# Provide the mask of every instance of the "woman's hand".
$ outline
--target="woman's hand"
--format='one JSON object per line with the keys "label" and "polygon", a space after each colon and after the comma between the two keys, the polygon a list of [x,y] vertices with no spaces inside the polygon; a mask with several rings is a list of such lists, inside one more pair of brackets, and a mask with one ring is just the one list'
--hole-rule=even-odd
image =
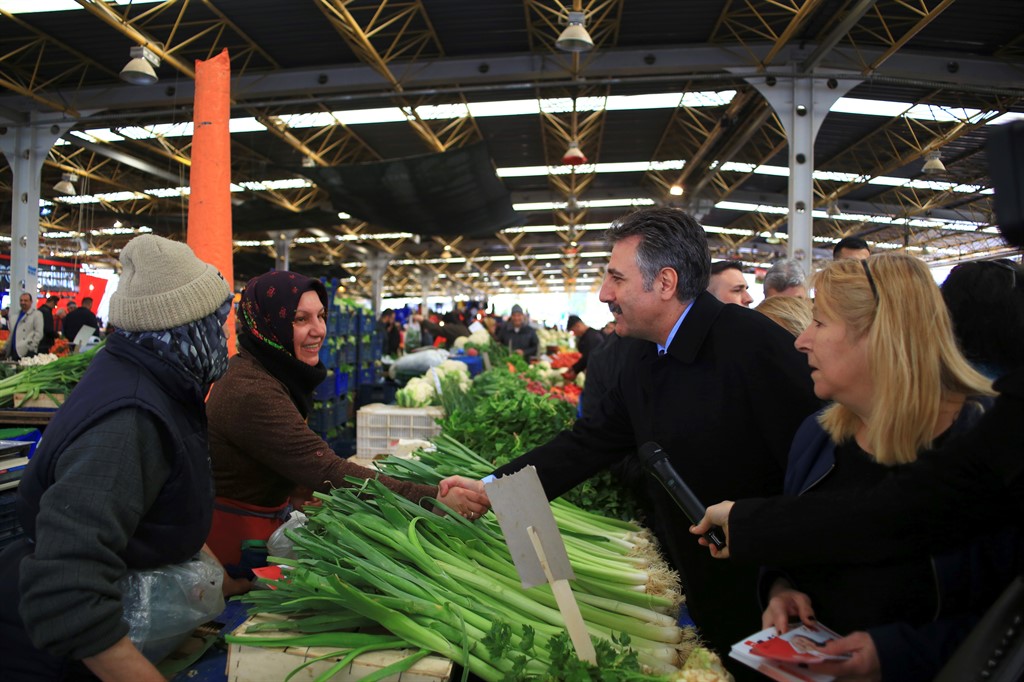
{"label": "woman's hand", "polygon": [[835,676],[838,682],[880,682],[882,678],[880,662],[877,650],[870,635],[865,632],[853,632],[848,636],[828,642],[819,650],[828,655],[850,655],[849,661],[831,662],[809,665],[808,669],[814,673]]}
{"label": "woman's hand", "polygon": [[811,626],[817,625],[810,599],[807,595],[792,588],[790,584],[784,579],[778,579],[773,585],[769,593],[770,601],[762,616],[762,628],[774,627],[779,634],[787,632],[789,621],[796,616],[805,624]]}
{"label": "woman's hand", "polygon": [[481,481],[458,476],[451,476],[441,481],[439,486],[438,501],[449,507],[467,519],[474,520],[490,509],[490,503]]}
{"label": "woman's hand", "polygon": [[[722,501],[706,509],[703,519],[696,525],[690,527],[690,532],[699,536],[698,543],[708,547],[713,557],[723,559],[729,557],[728,543],[729,539],[729,515],[734,504],[734,501]],[[722,528],[725,535],[726,547],[720,550],[703,537],[714,525]]]}

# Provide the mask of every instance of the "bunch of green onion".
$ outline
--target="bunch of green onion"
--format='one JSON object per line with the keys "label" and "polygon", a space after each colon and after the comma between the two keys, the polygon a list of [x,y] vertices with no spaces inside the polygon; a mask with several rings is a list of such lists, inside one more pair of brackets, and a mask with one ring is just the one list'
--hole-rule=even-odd
{"label": "bunch of green onion", "polygon": [[[463,665],[465,670],[487,681],[546,676],[554,663],[544,657],[559,649],[556,639],[564,635],[564,622],[548,586],[523,590],[497,523],[488,517],[473,525],[456,515],[442,516],[395,495],[373,479],[356,488],[335,489],[330,495],[317,494],[322,506],[311,509],[307,527],[288,533],[296,545],[297,560],[275,560],[287,567],[283,579],[271,582],[272,590],[256,590],[243,598],[262,613],[287,614],[287,621],[267,622],[227,641],[250,645],[327,647],[339,661],[319,678],[327,680],[363,652],[381,649],[413,648],[417,652],[387,669],[387,675],[409,667],[426,655],[437,653]],[[637,587],[642,571],[614,542],[572,531],[566,535],[571,561],[578,578],[572,585],[590,636],[606,650],[631,649],[645,672],[630,673],[629,679],[649,679],[646,674],[663,675],[674,672],[692,644],[692,635],[676,626],[673,599],[646,593]],[[382,626],[388,633],[342,632],[372,624]],[[282,630],[299,633],[286,636],[261,634],[260,630]]]}

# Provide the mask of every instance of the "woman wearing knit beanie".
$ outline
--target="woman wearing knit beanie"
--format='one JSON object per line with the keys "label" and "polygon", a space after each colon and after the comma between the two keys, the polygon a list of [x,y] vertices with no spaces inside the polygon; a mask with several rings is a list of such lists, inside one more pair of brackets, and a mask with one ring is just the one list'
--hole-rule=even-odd
{"label": "woman wearing knit beanie", "polygon": [[186,245],[148,234],[130,241],[121,253],[122,276],[110,303],[110,321],[117,329],[95,357],[83,378],[50,422],[19,486],[19,515],[28,537],[7,547],[0,556],[0,677],[6,681],[76,679],[96,675],[104,679],[160,680],[164,679],[129,639],[119,580],[131,569],[149,569],[187,561],[200,552],[209,529],[213,504],[203,399],[209,387],[227,368],[227,347],[224,326],[230,310],[231,290],[216,269],[198,259]]}
{"label": "woman wearing knit beanie", "polygon": [[319,359],[320,347],[325,342],[327,294],[321,282],[290,271],[276,271],[253,278],[244,289],[238,313],[241,329],[239,354],[231,359],[226,375],[214,385],[207,404],[212,466],[217,497],[213,525],[208,544],[231,575],[244,576],[251,566],[240,566],[241,546],[245,540],[267,540],[286,516],[290,498],[297,488],[321,491],[348,485],[345,477],[376,478],[392,490],[418,503],[437,499],[464,515],[478,515],[487,509],[480,494],[457,487],[441,498],[438,488],[395,480],[341,458],[305,423],[313,402],[313,389],[325,380],[327,371]]}

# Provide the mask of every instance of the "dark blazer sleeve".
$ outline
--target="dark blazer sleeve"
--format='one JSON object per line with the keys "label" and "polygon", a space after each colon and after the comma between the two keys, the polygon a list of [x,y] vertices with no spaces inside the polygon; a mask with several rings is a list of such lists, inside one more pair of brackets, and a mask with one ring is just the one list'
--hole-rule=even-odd
{"label": "dark blazer sleeve", "polygon": [[970,432],[950,439],[944,447],[901,469],[867,492],[838,494],[810,493],[798,498],[788,497],[741,500],[734,506],[729,518],[730,554],[736,559],[782,566],[808,563],[837,562],[867,563],[917,555],[957,545],[976,536],[980,529],[991,530],[994,522],[1020,523],[1024,516],[1024,395],[1019,377],[1016,383],[1002,383],[1006,390]]}

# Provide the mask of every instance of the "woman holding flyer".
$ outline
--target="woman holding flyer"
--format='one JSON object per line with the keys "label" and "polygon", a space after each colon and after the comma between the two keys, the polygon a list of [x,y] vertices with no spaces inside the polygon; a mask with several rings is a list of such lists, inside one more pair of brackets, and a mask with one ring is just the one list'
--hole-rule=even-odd
{"label": "woman holding flyer", "polygon": [[[912,257],[888,253],[863,260],[834,261],[815,277],[814,322],[797,338],[796,347],[808,356],[817,397],[834,402],[804,423],[795,436],[785,477],[786,495],[867,489],[953,435],[967,429],[983,414],[993,395],[989,381],[973,369],[958,351],[942,298],[925,264]],[[762,571],[763,625],[785,632],[792,617],[810,625],[819,621],[840,633],[853,633],[844,639],[853,655],[846,668],[857,670],[863,679],[931,680],[973,622],[1017,573],[1019,551],[1017,538],[1001,532],[944,554],[858,566],[837,564]]]}

